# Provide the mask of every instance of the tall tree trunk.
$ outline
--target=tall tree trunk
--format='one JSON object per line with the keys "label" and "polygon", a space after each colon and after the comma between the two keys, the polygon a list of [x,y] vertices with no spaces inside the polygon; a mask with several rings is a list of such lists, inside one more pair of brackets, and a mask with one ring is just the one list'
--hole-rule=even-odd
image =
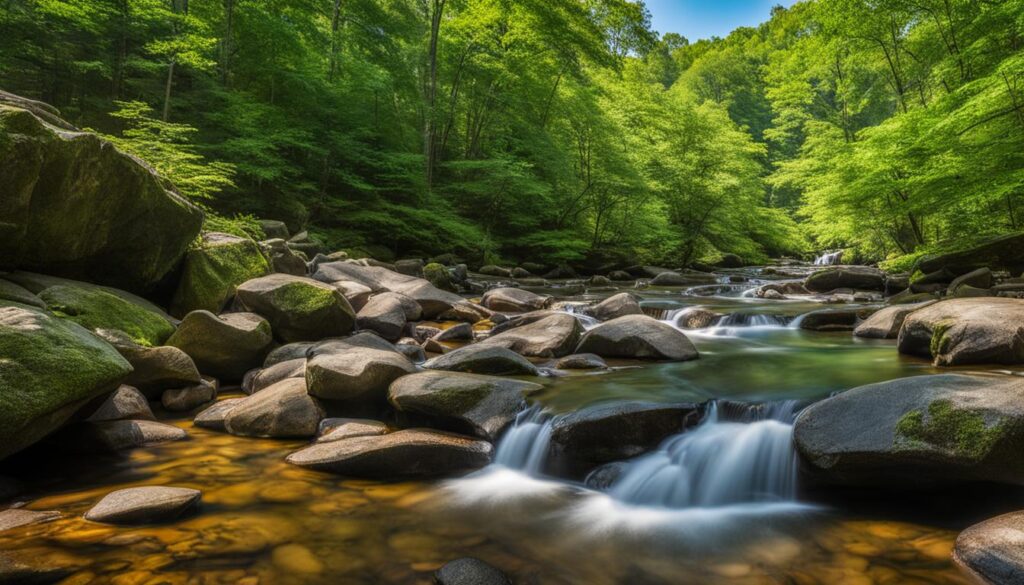
{"label": "tall tree trunk", "polygon": [[162,112],[162,121],[168,122],[173,81],[175,62],[173,57],[169,64],[165,87],[163,111]]}
{"label": "tall tree trunk", "polygon": [[428,77],[425,86],[424,152],[425,162],[425,177],[428,190],[432,188],[434,176],[434,170],[436,158],[435,139],[435,111],[437,87],[437,58],[440,27],[446,0],[430,0],[432,7],[430,14],[431,27],[427,59]]}
{"label": "tall tree trunk", "polygon": [[234,23],[234,13],[236,0],[223,0],[223,4],[225,17],[225,32],[221,44],[221,77],[222,83],[226,88],[229,84],[230,68],[230,64],[234,49],[233,35]]}
{"label": "tall tree trunk", "polygon": [[328,79],[333,82],[338,66],[338,33],[340,28],[341,16],[342,0],[334,0],[333,4],[331,26],[331,38]]}

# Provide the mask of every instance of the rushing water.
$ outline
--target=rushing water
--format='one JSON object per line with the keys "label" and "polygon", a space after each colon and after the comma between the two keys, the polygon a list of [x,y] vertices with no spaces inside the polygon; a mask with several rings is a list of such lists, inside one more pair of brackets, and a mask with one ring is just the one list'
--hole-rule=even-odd
{"label": "rushing water", "polygon": [[828,252],[816,258],[814,262],[815,265],[834,265],[840,263],[843,255],[843,250],[839,250],[832,252]]}
{"label": "rushing water", "polygon": [[[507,571],[516,583],[573,584],[810,584],[969,583],[949,559],[956,532],[981,515],[962,510],[964,502],[940,500],[928,511],[912,516],[880,506],[852,509],[803,501],[795,481],[791,423],[798,408],[834,392],[862,384],[935,371],[926,361],[899,356],[892,341],[861,341],[845,333],[815,333],[793,327],[798,316],[822,306],[809,298],[767,302],[748,295],[758,281],[691,290],[649,289],[639,291],[646,309],[668,320],[673,311],[696,306],[726,314],[710,328],[686,332],[702,355],[693,362],[652,364],[612,362],[612,370],[569,373],[538,379],[546,387],[497,444],[494,465],[465,478],[434,482],[385,483],[350,480],[287,465],[282,459],[303,443],[242,438],[196,429],[187,418],[157,413],[189,431],[191,440],[133,450],[115,458],[29,457],[15,473],[26,485],[24,504],[31,510],[59,510],[64,516],[54,522],[0,532],[0,555],[37,566],[59,568],[64,585],[109,584],[427,584],[442,563],[466,555],[479,557]],[[625,462],[618,475],[603,492],[543,475],[552,422],[561,413],[612,400],[712,401],[700,426],[668,439],[649,453]],[[202,489],[201,514],[159,526],[119,527],[86,522],[80,515],[106,493],[124,487],[160,484]],[[593,300],[614,292],[576,295],[571,300]]]}

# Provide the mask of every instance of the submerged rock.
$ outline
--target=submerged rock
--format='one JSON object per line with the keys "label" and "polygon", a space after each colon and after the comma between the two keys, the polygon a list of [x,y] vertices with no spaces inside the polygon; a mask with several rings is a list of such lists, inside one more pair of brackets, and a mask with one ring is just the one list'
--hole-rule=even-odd
{"label": "submerged rock", "polygon": [[699,358],[697,350],[685,335],[676,329],[651,317],[644,315],[629,315],[609,321],[590,330],[583,336],[575,351],[577,353],[592,353],[605,358],[653,359],[658,360],[683,361]]}
{"label": "submerged rock", "polygon": [[480,342],[480,345],[503,347],[525,356],[553,358],[560,357],[573,353],[583,331],[583,327],[577,319],[568,313],[541,313],[519,325],[508,328]]}
{"label": "submerged rock", "polygon": [[229,433],[241,436],[283,438],[304,438],[316,436],[319,422],[325,417],[323,408],[318,401],[307,393],[305,380],[300,378],[291,378],[280,382],[246,398],[231,407],[225,415],[224,426]]}
{"label": "submerged rock", "polygon": [[1024,512],[1017,511],[999,516],[969,527],[957,537],[953,554],[954,560],[982,581],[994,585],[1018,585],[1024,575]]}
{"label": "submerged rock", "polygon": [[428,369],[494,375],[538,375],[538,370],[533,364],[520,355],[506,348],[485,345],[473,344],[456,350],[441,356],[430,359],[424,363],[423,367]]}
{"label": "submerged rock", "polygon": [[583,353],[581,354],[574,354],[561,358],[554,362],[553,366],[558,369],[571,370],[603,369],[608,367],[605,361],[599,356],[594,354]]}
{"label": "submerged rock", "polygon": [[899,335],[898,348],[901,353],[933,358],[936,365],[947,366],[970,364],[1015,364],[1024,363],[1024,300],[1001,298],[967,298],[942,301],[915,311],[906,317]]}
{"label": "submerged rock", "polygon": [[311,341],[348,334],[353,330],[356,320],[354,311],[344,296],[333,287],[312,279],[282,274],[274,274],[247,281],[238,287],[237,298],[245,308],[264,317],[270,322],[274,335],[285,342]]}
{"label": "submerged rock", "polygon": [[0,511],[0,532],[24,526],[48,522],[55,520],[61,517],[61,513],[56,511],[37,511],[15,508]]}
{"label": "submerged rock", "polygon": [[435,582],[439,585],[511,585],[509,578],[498,569],[481,560],[471,557],[467,557],[448,562],[434,573]]}
{"label": "submerged rock", "polygon": [[177,347],[190,356],[202,373],[226,380],[239,380],[246,372],[262,363],[273,342],[270,323],[255,313],[228,313],[219,316],[207,311],[201,310],[188,313],[175,332],[167,341],[167,345]]}
{"label": "submerged rock", "polygon": [[180,318],[195,310],[204,310],[217,314],[225,307],[235,294],[237,287],[247,281],[271,273],[271,268],[256,242],[250,239],[216,232],[204,233],[198,245],[189,250],[185,260],[178,286],[171,303],[171,314]]}
{"label": "submerged rock", "polygon": [[193,489],[176,487],[146,486],[119,490],[108,494],[85,514],[85,519],[90,521],[114,524],[141,524],[172,520],[197,507],[201,497],[201,491]]}
{"label": "submerged rock", "polygon": [[836,289],[845,288],[860,290],[885,291],[885,273],[876,268],[864,266],[835,266],[820,270],[808,276],[804,283],[804,287],[811,292],[828,292]]}

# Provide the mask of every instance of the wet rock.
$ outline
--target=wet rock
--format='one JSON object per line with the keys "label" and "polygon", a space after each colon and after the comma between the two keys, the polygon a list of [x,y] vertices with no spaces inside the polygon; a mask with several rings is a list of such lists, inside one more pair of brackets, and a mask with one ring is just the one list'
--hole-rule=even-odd
{"label": "wet rock", "polygon": [[172,412],[185,412],[216,399],[218,389],[216,380],[204,379],[198,384],[186,387],[174,389],[169,389],[163,392],[161,402],[165,409]]}
{"label": "wet rock", "polygon": [[4,553],[0,553],[0,585],[46,585],[57,583],[78,571],[81,567],[48,564],[35,559],[30,561],[23,558],[16,558]]}
{"label": "wet rock", "polygon": [[269,239],[259,243],[264,254],[270,262],[273,272],[293,275],[298,276],[306,276],[307,272],[307,268],[306,263],[301,256],[290,248],[284,239]]}
{"label": "wet rock", "polygon": [[323,573],[325,569],[323,562],[309,549],[301,545],[292,543],[275,547],[271,554],[271,561],[276,568],[288,575],[317,575]]}
{"label": "wet rock", "polygon": [[138,389],[123,384],[103,401],[103,402],[87,420],[97,422],[117,420],[155,420],[147,399]]}
{"label": "wet rock", "polygon": [[686,336],[671,326],[645,315],[630,315],[612,320],[590,330],[583,336],[575,351],[577,353],[592,353],[607,358],[652,359],[659,360],[682,361],[696,359],[699,353]]}
{"label": "wet rock", "polygon": [[306,378],[309,394],[326,400],[357,401],[368,403],[383,402],[389,385],[397,378],[415,371],[416,367],[390,344],[372,334],[362,333],[343,340],[337,340],[319,344],[313,349],[306,367]]}
{"label": "wet rock", "polygon": [[344,296],[333,287],[312,279],[280,274],[274,274],[247,281],[239,286],[236,293],[239,301],[246,309],[263,316],[270,322],[274,335],[285,342],[311,341],[348,334],[353,330],[356,320],[354,311]]}
{"label": "wet rock", "polygon": [[120,331],[102,331],[97,333],[112,346],[131,364],[132,370],[124,379],[123,383],[136,387],[148,396],[157,397],[164,389],[200,383],[201,376],[192,359],[180,349],[170,346],[148,347],[137,344]]}
{"label": "wet rock", "polygon": [[806,465],[808,482],[819,485],[866,486],[897,490],[975,481],[985,481],[1024,484],[1024,461],[1019,456],[1019,446],[1024,439],[1024,379],[1005,375],[929,375],[912,377],[859,387],[811,405],[801,412],[794,425],[794,442]]}
{"label": "wet rock", "polygon": [[244,398],[232,398],[222,400],[210,406],[197,414],[193,421],[194,425],[201,428],[223,432],[227,432],[225,421],[228,414],[234,407],[244,400]]}
{"label": "wet rock", "polygon": [[583,331],[583,327],[575,317],[566,313],[548,313],[539,315],[522,324],[492,335],[479,343],[482,345],[503,347],[525,356],[553,358],[560,357],[573,353]]}
{"label": "wet rock", "polygon": [[612,462],[598,467],[588,473],[584,480],[584,485],[591,489],[602,491],[606,490],[612,486],[621,476],[627,465],[625,462]]}
{"label": "wet rock", "polygon": [[415,364],[420,364],[427,360],[424,350],[415,339],[406,337],[399,340],[395,345],[395,349]]}
{"label": "wet rock", "polygon": [[826,292],[842,288],[885,291],[885,273],[875,268],[864,266],[834,266],[817,271],[807,277],[804,283],[805,288],[812,292]]}
{"label": "wet rock", "polygon": [[822,310],[813,311],[802,316],[799,323],[799,329],[817,331],[852,331],[859,320],[859,309],[824,309]]}
{"label": "wet rock", "polygon": [[136,420],[111,421],[82,423],[69,428],[54,439],[69,451],[90,453],[101,452],[113,452],[143,446],[186,439],[188,435],[183,429],[154,421]]}
{"label": "wet rock", "polygon": [[434,573],[434,580],[439,585],[511,585],[509,578],[498,569],[476,558],[465,557],[447,563]]}
{"label": "wet rock", "polygon": [[553,366],[558,369],[569,370],[603,369],[608,367],[606,363],[599,355],[583,353],[581,354],[574,354],[561,358],[554,362]]}
{"label": "wet rock", "polygon": [[444,321],[456,321],[470,323],[476,323],[483,320],[489,319],[492,315],[492,311],[474,303],[467,302],[457,303],[450,309],[439,315],[438,319]]}
{"label": "wet rock", "polygon": [[211,232],[203,234],[199,245],[190,249],[185,259],[182,275],[171,303],[171,314],[180,318],[195,310],[206,310],[217,314],[224,309],[235,294],[237,287],[247,281],[271,273],[271,268],[256,242],[250,239],[227,234]]}
{"label": "wet rock", "polygon": [[273,342],[273,338],[270,323],[255,313],[229,313],[218,316],[206,311],[199,310],[187,314],[175,332],[167,341],[167,345],[179,348],[191,357],[200,372],[226,380],[239,380],[250,369],[261,365]]}
{"label": "wet rock", "polygon": [[960,534],[956,540],[953,557],[956,562],[984,582],[994,585],[1018,585],[1024,575],[1024,512],[1017,511],[999,516],[969,527]]}
{"label": "wet rock", "polygon": [[243,378],[242,389],[246,394],[253,394],[281,381],[290,378],[304,378],[307,361],[305,357],[302,357],[274,364],[265,368],[251,371]]}
{"label": "wet rock", "polygon": [[705,309],[699,308],[690,308],[683,311],[677,316],[676,326],[685,329],[704,329],[715,325],[723,315],[719,313]]}
{"label": "wet rock", "polygon": [[467,323],[461,323],[440,331],[431,338],[436,342],[450,341],[460,341],[473,340],[473,329],[471,324]]}
{"label": "wet rock", "polygon": [[61,513],[56,511],[35,511],[17,508],[0,511],[0,532],[28,525],[50,522],[61,517]]}
{"label": "wet rock", "polygon": [[498,376],[507,375],[538,375],[538,370],[534,365],[518,354],[506,348],[474,344],[456,350],[441,356],[433,358],[424,363],[423,367],[428,369],[494,375]]}
{"label": "wet rock", "polygon": [[225,428],[229,433],[240,436],[286,438],[303,438],[315,436],[320,422],[324,417],[324,411],[318,401],[307,393],[305,379],[293,378],[284,380],[244,399],[232,407],[225,416]]}
{"label": "wet rock", "polygon": [[886,274],[884,294],[888,295],[893,295],[909,288],[910,284],[910,279],[908,274]]}
{"label": "wet rock", "polygon": [[639,297],[629,292],[624,292],[612,296],[597,304],[586,309],[584,313],[602,321],[606,321],[628,315],[638,315],[643,313],[640,307],[639,301]]}
{"label": "wet rock", "polygon": [[710,284],[717,283],[717,277],[713,274],[694,271],[690,271],[682,273],[670,271],[666,271],[655,276],[651,281],[651,286],[674,287],[682,287],[693,286],[701,284]]}
{"label": "wet rock", "polygon": [[594,275],[589,278],[587,282],[590,286],[595,287],[609,287],[612,285],[612,281],[608,277],[601,275]]}
{"label": "wet rock", "polygon": [[540,295],[521,289],[504,287],[493,289],[486,292],[481,300],[481,304],[493,311],[516,312],[526,312],[546,308],[552,301],[551,297],[544,295]]}
{"label": "wet rock", "polygon": [[85,514],[85,519],[90,521],[114,524],[143,524],[173,520],[196,508],[201,498],[201,492],[195,489],[159,486],[146,486],[119,490],[108,494]]}
{"label": "wet rock", "polygon": [[388,427],[383,423],[375,420],[367,419],[343,418],[329,418],[321,421],[316,442],[320,443],[336,441],[365,436],[379,436],[387,433]]}
{"label": "wet rock", "polygon": [[492,448],[490,443],[453,434],[416,429],[410,429],[378,436],[366,436],[312,445],[288,456],[287,461],[292,464],[317,470],[331,472],[347,476],[389,480],[426,477],[443,477],[483,467],[490,462]]}
{"label": "wet rock", "polygon": [[1024,300],[997,298],[967,298],[941,301],[913,312],[906,317],[899,335],[898,347],[901,353],[933,358],[936,365],[945,366],[986,363],[997,364],[1015,364],[1024,363]]}
{"label": "wet rock", "polygon": [[464,302],[463,298],[453,293],[439,289],[425,279],[399,274],[381,267],[365,266],[342,262],[332,262],[319,265],[313,277],[324,282],[347,281],[357,282],[368,287],[374,292],[395,292],[403,294],[417,302],[421,307],[424,319],[433,319],[459,302]]}
{"label": "wet rock", "polygon": [[655,447],[663,440],[697,423],[699,418],[698,406],[691,404],[661,404],[638,402],[617,402],[591,407],[556,419],[552,426],[549,466],[555,471],[573,477],[582,477],[586,471],[603,464],[625,459],[639,455]]}
{"label": "wet rock", "polygon": [[755,290],[755,296],[761,298],[780,299],[785,297],[785,295],[808,295],[810,293],[801,282],[779,282],[775,283],[769,283],[762,285]]}
{"label": "wet rock", "polygon": [[509,278],[512,274],[510,269],[505,268],[493,265],[486,265],[479,268],[478,273],[483,275],[496,277]]}
{"label": "wet rock", "polygon": [[934,303],[933,300],[920,303],[895,305],[883,308],[874,313],[854,328],[854,335],[859,337],[885,339],[896,339],[906,317],[913,312]]}
{"label": "wet rock", "polygon": [[516,415],[527,406],[526,395],[541,390],[543,386],[528,382],[474,374],[432,371],[403,376],[390,385],[389,400],[393,406],[415,424],[425,424],[432,427],[476,436],[493,441],[514,420]]}
{"label": "wet rock", "polygon": [[511,277],[515,279],[519,279],[530,278],[534,276],[531,272],[521,267],[514,267],[511,272]]}
{"label": "wet rock", "polygon": [[401,338],[407,322],[406,312],[401,302],[393,292],[373,296],[357,314],[357,321],[360,329],[369,329],[377,333],[386,340],[395,341]]}

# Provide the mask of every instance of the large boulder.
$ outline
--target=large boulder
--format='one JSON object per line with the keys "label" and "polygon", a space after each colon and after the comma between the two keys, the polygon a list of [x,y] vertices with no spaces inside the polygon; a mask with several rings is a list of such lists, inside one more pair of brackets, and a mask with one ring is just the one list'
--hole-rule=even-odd
{"label": "large boulder", "polygon": [[885,273],[876,268],[864,266],[834,266],[819,270],[808,276],[804,283],[804,287],[811,292],[828,292],[836,289],[845,288],[860,290],[885,291]]}
{"label": "large boulder", "polygon": [[395,379],[415,371],[416,367],[405,355],[395,349],[391,344],[371,333],[362,333],[342,340],[332,340],[317,345],[310,352],[305,371],[305,377],[310,395],[327,400],[356,401],[367,403],[383,403],[389,386]]}
{"label": "large boulder", "polygon": [[481,304],[492,311],[513,312],[524,312],[543,309],[551,304],[551,297],[544,295],[539,295],[523,289],[505,287],[488,290],[481,299]]}
{"label": "large boulder", "polygon": [[239,301],[246,309],[263,316],[270,322],[274,335],[286,343],[302,341],[314,341],[325,338],[346,335],[352,331],[356,322],[354,310],[344,296],[333,287],[312,279],[282,274],[273,274],[247,281],[238,287],[236,295]]}
{"label": "large boulder", "polygon": [[193,421],[194,426],[211,430],[222,432],[227,432],[225,421],[229,412],[237,405],[245,400],[244,398],[230,398],[221,400],[206,408],[197,414]]}
{"label": "large boulder", "polygon": [[366,436],[314,444],[288,456],[287,461],[292,464],[317,470],[331,472],[347,476],[389,480],[446,476],[483,467],[490,462],[492,447],[488,442],[453,434],[417,429],[410,429],[378,436]]}
{"label": "large boulder", "polygon": [[503,347],[474,344],[431,359],[422,364],[427,369],[494,375],[538,375],[537,367],[520,355]]}
{"label": "large boulder", "polygon": [[57,318],[40,310],[14,305],[0,306],[0,421],[0,458],[4,458],[36,442],[67,422],[78,409],[94,398],[113,391],[132,370],[131,365],[112,347],[78,324]]}
{"label": "large boulder", "polygon": [[325,417],[323,408],[318,401],[307,393],[305,380],[300,378],[289,378],[248,397],[233,405],[225,414],[224,425],[228,432],[235,435],[255,437],[290,438],[304,438],[316,436],[319,422]]}
{"label": "large boulder", "polygon": [[917,310],[934,303],[934,301],[926,301],[918,303],[894,305],[880,309],[856,326],[853,334],[858,337],[884,339],[896,339],[907,316]]}
{"label": "large boulder", "polygon": [[147,396],[156,397],[165,389],[198,384],[202,378],[192,359],[180,349],[170,346],[148,347],[137,344],[122,332],[115,330],[99,330],[98,335],[115,348],[132,365],[132,371],[124,378],[123,382],[142,390]]}
{"label": "large boulder", "polygon": [[201,228],[203,212],[187,201],[139,159],[123,153],[95,133],[79,131],[43,108],[28,107],[26,102],[8,93],[0,97],[0,213],[0,269],[21,268],[106,284],[138,292],[154,289],[172,272]]}
{"label": "large boulder", "polygon": [[527,407],[526,395],[540,390],[544,387],[534,383],[474,374],[432,371],[418,373],[402,377],[391,384],[388,395],[391,403],[410,422],[480,437],[492,441],[513,421],[518,413]]}
{"label": "large boulder", "polygon": [[698,421],[699,409],[695,404],[661,404],[638,402],[617,402],[595,406],[557,418],[552,424],[551,439],[548,463],[550,470],[573,477],[582,477],[586,471],[603,464],[636,456],[652,449],[668,437],[684,430]]}
{"label": "large boulder", "polygon": [[612,296],[591,307],[585,308],[585,313],[601,321],[606,321],[629,315],[638,315],[643,313],[639,303],[639,297],[630,292],[624,292]]}
{"label": "large boulder", "polygon": [[140,524],[172,520],[193,509],[198,505],[202,492],[189,488],[156,486],[144,486],[119,490],[108,494],[85,514],[85,519],[90,521],[114,524]]}
{"label": "large boulder", "polygon": [[171,302],[171,314],[179,318],[194,310],[206,310],[218,314],[233,297],[238,286],[247,281],[271,273],[271,268],[256,242],[250,239],[216,232],[204,233],[200,241],[187,252],[178,286]]}
{"label": "large boulder", "polygon": [[550,358],[561,357],[573,353],[583,331],[583,327],[577,319],[568,313],[550,313],[539,315],[536,319],[503,331],[480,342],[481,345],[503,347],[525,356]]}
{"label": "large boulder", "polygon": [[1018,511],[999,516],[969,527],[957,537],[953,553],[954,560],[978,578],[976,582],[997,585],[1019,585],[1024,579],[1024,512]]}
{"label": "large boulder", "polygon": [[229,313],[218,316],[208,311],[200,310],[188,313],[172,336],[167,341],[167,345],[179,348],[190,356],[202,373],[226,380],[240,380],[248,370],[261,365],[273,342],[271,327],[268,321],[253,313]]}
{"label": "large boulder", "polygon": [[39,298],[45,303],[47,308],[57,316],[71,320],[93,331],[104,329],[116,329],[129,335],[133,341],[145,346],[157,346],[163,344],[174,331],[174,327],[166,317],[138,305],[99,287],[87,287],[56,285],[47,288],[39,293]]}
{"label": "large boulder", "polygon": [[1005,375],[928,375],[905,378],[856,388],[809,406],[797,418],[794,428],[794,442],[806,465],[808,480],[819,485],[866,486],[898,490],[961,482],[984,481],[1024,484],[1024,458],[1019,457],[1024,441],[1024,379]]}
{"label": "large boulder", "polygon": [[37,308],[45,309],[46,305],[36,294],[24,287],[12,281],[0,278],[0,302],[5,301],[12,302]]}
{"label": "large boulder", "polygon": [[925,274],[945,269],[955,275],[961,275],[983,267],[1007,270],[1016,275],[1024,271],[1024,233],[1017,233],[990,239],[973,247],[953,253],[925,256],[918,261],[916,268]]}
{"label": "large boulder", "polygon": [[351,281],[370,288],[374,292],[397,292],[413,299],[420,305],[425,319],[431,319],[449,309],[457,303],[465,301],[459,295],[439,289],[425,279],[401,274],[383,267],[375,266],[364,266],[348,262],[331,262],[318,265],[312,277],[323,282]]}
{"label": "large boulder", "polygon": [[1015,364],[1024,363],[1024,300],[1004,298],[965,298],[941,301],[913,312],[906,317],[899,335],[898,347],[901,353],[933,358],[936,365],[947,366],[970,364]]}
{"label": "large boulder", "polygon": [[692,360],[699,357],[696,349],[685,335],[673,327],[646,315],[627,315],[607,322],[588,331],[582,338],[576,349],[575,353],[591,353],[607,358],[648,359],[678,361]]}

